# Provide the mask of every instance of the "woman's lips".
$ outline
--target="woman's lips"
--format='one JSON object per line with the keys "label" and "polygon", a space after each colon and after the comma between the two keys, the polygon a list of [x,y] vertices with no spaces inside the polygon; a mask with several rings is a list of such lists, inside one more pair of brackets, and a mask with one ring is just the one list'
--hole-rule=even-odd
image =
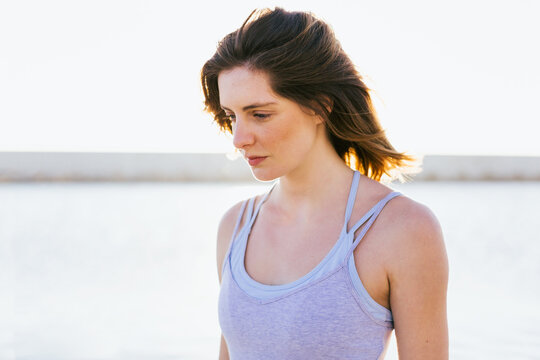
{"label": "woman's lips", "polygon": [[248,157],[247,159],[250,166],[255,166],[262,162],[267,157]]}

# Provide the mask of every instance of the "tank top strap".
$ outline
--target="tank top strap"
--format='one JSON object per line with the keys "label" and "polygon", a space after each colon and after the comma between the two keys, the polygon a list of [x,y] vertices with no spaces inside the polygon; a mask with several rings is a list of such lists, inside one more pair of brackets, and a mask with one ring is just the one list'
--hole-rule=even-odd
{"label": "tank top strap", "polygon": [[[235,240],[238,234],[239,226],[240,223],[247,205],[249,202],[249,200],[244,200],[243,202],[237,218],[236,224],[231,238],[229,244],[224,260],[222,265],[221,274],[223,274],[226,265],[235,242]],[[251,209],[253,207],[252,203],[251,205]]]}
{"label": "tank top strap", "polygon": [[236,224],[234,229],[231,241],[235,241],[234,240],[237,235],[238,229],[242,218],[246,207],[246,205],[248,202],[248,200],[244,200],[246,201],[243,201],[239,214],[237,218]]}
{"label": "tank top strap", "polygon": [[246,221],[245,224],[249,223],[250,220],[252,216],[254,208],[254,205],[255,197],[253,197],[247,200]]}
{"label": "tank top strap", "polygon": [[[250,211],[250,217],[247,217],[250,219],[248,224],[248,228],[249,230],[252,226],[259,212],[262,205],[267,199],[270,194],[274,188],[277,182],[275,182],[267,193],[264,195],[262,199],[257,206],[252,216]],[[251,208],[253,208],[253,204],[255,199],[255,196],[250,199],[252,201]]]}
{"label": "tank top strap", "polygon": [[359,182],[360,176],[360,172],[358,171],[354,171],[353,179],[351,185],[350,189],[347,203],[346,208],[344,224],[345,230],[346,230],[351,216],[355,201]]}
{"label": "tank top strap", "polygon": [[353,241],[348,253],[347,252],[346,258],[348,259],[351,254],[361,241],[384,207],[390,200],[402,194],[399,192],[394,191],[387,195],[382,199],[374,206],[350,229],[349,233],[354,234],[358,228],[364,224],[367,221],[366,225],[361,231],[359,235]]}

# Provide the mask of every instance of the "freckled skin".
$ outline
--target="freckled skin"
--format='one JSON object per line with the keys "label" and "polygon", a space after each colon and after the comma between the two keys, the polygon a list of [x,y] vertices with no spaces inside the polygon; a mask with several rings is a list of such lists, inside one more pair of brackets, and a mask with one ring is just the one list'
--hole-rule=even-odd
{"label": "freckled skin", "polygon": [[[265,160],[258,165],[252,167],[253,175],[261,181],[271,180],[279,177],[305,165],[308,161],[313,160],[313,148],[321,135],[322,121],[294,102],[277,95],[272,91],[266,74],[259,71],[255,72],[244,67],[237,67],[219,74],[218,81],[220,102],[227,115],[231,116],[233,132],[233,144],[246,156],[268,156]],[[244,107],[254,104],[268,104],[272,104],[245,110]]]}

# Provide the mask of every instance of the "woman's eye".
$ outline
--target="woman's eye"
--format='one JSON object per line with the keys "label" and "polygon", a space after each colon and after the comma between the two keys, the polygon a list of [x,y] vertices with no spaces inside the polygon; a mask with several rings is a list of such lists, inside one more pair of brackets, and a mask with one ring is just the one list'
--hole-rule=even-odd
{"label": "woman's eye", "polygon": [[233,114],[226,114],[226,117],[231,121],[235,121],[236,119],[235,115]]}
{"label": "woman's eye", "polygon": [[256,113],[255,113],[252,115],[256,118],[261,119],[266,119],[271,116],[269,115],[271,114]]}

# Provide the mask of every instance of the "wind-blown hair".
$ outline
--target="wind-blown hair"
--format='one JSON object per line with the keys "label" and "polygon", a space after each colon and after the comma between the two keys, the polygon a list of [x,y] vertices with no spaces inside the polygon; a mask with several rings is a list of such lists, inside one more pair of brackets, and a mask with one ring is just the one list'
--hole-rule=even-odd
{"label": "wind-blown hair", "polygon": [[239,29],[227,35],[219,42],[216,52],[204,65],[201,72],[201,79],[205,100],[205,110],[213,115],[215,120],[223,131],[232,133],[231,121],[219,104],[218,76],[223,71],[242,66],[266,73],[269,77],[271,87],[275,93],[313,111],[324,119],[327,136],[338,155],[351,167],[377,181],[385,174],[392,178],[406,179],[405,173],[419,172],[414,167],[415,158],[395,150],[388,140],[378,120],[367,86],[336,38],[329,25],[307,12],[289,12],[279,8],[253,11]]}

